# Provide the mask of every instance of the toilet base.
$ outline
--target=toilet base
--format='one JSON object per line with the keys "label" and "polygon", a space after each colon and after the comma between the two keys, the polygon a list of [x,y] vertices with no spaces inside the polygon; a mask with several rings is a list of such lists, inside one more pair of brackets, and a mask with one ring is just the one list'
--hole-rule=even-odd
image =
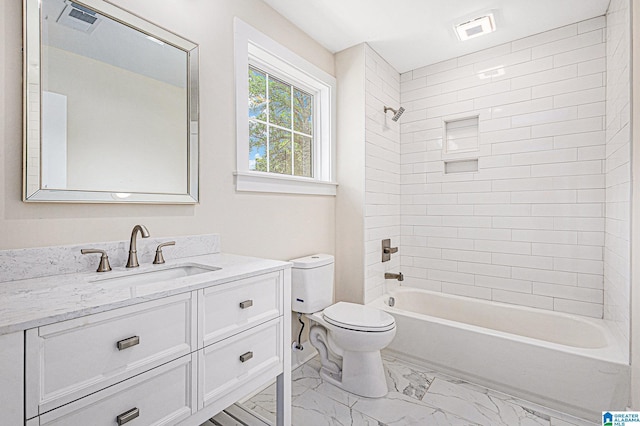
{"label": "toilet base", "polygon": [[[388,392],[385,373],[380,350],[386,347],[394,338],[396,331],[395,327],[389,330],[378,332],[366,332],[347,329],[335,326],[326,322],[321,313],[314,313],[308,317],[312,323],[309,334],[309,341],[318,350],[322,367],[320,373],[322,378],[328,382],[347,391],[363,397],[376,398],[384,397]],[[331,356],[335,356],[341,359],[336,363]]]}
{"label": "toilet base", "polygon": [[381,357],[380,351],[368,352],[348,352],[344,351],[342,359],[342,370],[340,375],[325,368],[321,368],[320,373],[321,378],[330,383],[347,391],[360,396],[371,398],[377,398],[384,397],[388,392],[384,369]]}

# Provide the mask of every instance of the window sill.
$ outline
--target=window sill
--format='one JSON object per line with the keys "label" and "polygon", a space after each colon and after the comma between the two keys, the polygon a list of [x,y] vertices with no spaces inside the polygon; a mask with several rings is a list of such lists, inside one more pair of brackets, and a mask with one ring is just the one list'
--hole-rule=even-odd
{"label": "window sill", "polygon": [[269,173],[255,172],[235,172],[236,190],[239,191],[281,193],[336,196],[337,182],[327,182],[304,178]]}

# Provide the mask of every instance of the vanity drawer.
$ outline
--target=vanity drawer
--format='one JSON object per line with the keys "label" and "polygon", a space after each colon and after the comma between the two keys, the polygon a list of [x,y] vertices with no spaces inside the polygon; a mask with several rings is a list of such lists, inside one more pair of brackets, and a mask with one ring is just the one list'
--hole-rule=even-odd
{"label": "vanity drawer", "polygon": [[29,422],[28,425],[53,426],[113,426],[118,424],[118,417],[123,421],[130,417],[130,426],[139,425],[173,425],[195,413],[195,372],[194,365],[195,354],[190,354],[122,382],[67,405],[43,414]]}
{"label": "vanity drawer", "polygon": [[282,291],[283,287],[283,279],[282,272],[271,273],[244,279],[223,285],[210,287],[199,291],[199,335],[198,342],[200,348],[207,346],[229,336],[281,315],[283,299]]}
{"label": "vanity drawer", "polygon": [[89,394],[187,354],[195,350],[195,333],[193,325],[195,320],[195,293],[187,293],[179,295],[40,327],[27,331],[26,384],[26,403],[27,419],[83,397]]}
{"label": "vanity drawer", "polygon": [[[212,345],[206,347],[198,351],[199,378],[198,407],[202,408],[214,402],[226,394],[236,390],[240,386],[253,380],[262,373],[270,372],[272,377],[282,372],[283,352],[283,327],[282,318],[276,318],[253,328]],[[224,409],[225,405],[219,408]]]}

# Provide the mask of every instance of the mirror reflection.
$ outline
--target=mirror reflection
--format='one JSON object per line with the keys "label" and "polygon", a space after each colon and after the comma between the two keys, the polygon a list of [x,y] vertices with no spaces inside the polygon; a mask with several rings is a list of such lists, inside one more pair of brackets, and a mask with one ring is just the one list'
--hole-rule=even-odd
{"label": "mirror reflection", "polygon": [[[165,202],[162,196],[189,195],[192,202],[197,200],[197,182],[192,181],[197,178],[197,109],[193,97],[194,55],[197,51],[196,46],[171,34],[171,42],[166,40],[167,32],[130,14],[132,22],[124,23],[129,14],[111,5],[92,0],[81,3],[68,0],[41,0],[40,75],[39,181],[36,189],[33,180],[27,189],[27,201],[39,192],[54,193],[80,201],[102,192],[117,196],[101,200]],[[179,47],[173,45],[176,39],[185,42]],[[133,27],[142,22],[145,28]],[[108,15],[116,10],[118,16]],[[176,199],[178,203],[190,199]]]}

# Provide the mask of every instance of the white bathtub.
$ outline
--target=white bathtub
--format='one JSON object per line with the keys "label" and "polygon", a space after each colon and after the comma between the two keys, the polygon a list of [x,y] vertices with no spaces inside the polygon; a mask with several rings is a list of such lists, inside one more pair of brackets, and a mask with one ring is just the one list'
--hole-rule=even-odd
{"label": "white bathtub", "polygon": [[[372,306],[388,311],[396,318],[397,335],[387,349],[394,355],[416,362],[435,369],[539,404],[594,421],[599,421],[603,410],[623,410],[628,406],[630,370],[621,339],[605,321],[542,310],[456,296],[406,287],[392,291],[372,302]],[[388,306],[389,297],[395,298],[395,307]]]}

